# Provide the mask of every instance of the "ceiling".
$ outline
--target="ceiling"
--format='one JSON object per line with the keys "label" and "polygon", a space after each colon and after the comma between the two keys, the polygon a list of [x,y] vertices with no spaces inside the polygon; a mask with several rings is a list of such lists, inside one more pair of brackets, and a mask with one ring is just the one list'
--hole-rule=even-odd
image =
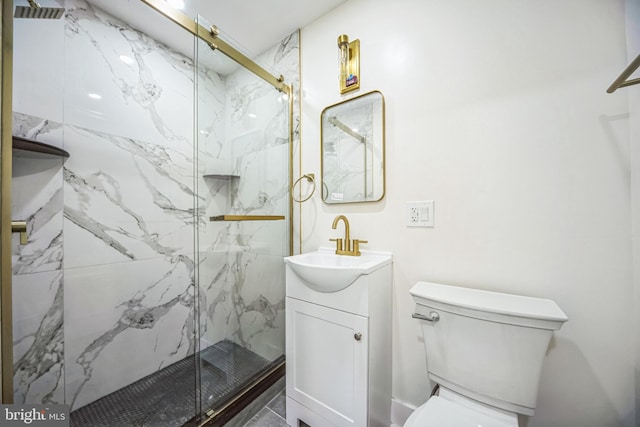
{"label": "ceiling", "polygon": [[[185,4],[181,12],[194,19],[199,15],[208,22],[217,26],[224,40],[229,42],[249,56],[254,57],[276,44],[292,32],[312,22],[346,0],[182,0]],[[86,0],[91,4],[122,20],[142,32],[190,57],[193,57],[193,38],[188,32],[174,24],[140,0]],[[170,3],[177,0],[166,0]]]}

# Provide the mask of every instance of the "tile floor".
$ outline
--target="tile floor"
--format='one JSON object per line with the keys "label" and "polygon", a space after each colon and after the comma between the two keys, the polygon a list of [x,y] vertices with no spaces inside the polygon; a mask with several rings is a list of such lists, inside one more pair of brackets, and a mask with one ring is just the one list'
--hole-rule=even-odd
{"label": "tile floor", "polygon": [[[283,390],[277,395],[263,408],[251,419],[243,427],[289,427],[286,423],[286,397],[285,390]],[[391,424],[391,427],[402,427],[396,424]]]}
{"label": "tile floor", "polygon": [[285,389],[279,393],[263,408],[251,419],[243,426],[247,427],[287,427],[286,420],[285,404],[286,400]]}

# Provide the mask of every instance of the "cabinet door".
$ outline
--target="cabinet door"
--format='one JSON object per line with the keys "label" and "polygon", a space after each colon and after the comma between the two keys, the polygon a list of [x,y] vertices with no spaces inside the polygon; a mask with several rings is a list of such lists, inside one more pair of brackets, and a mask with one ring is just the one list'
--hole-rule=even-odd
{"label": "cabinet door", "polygon": [[286,315],[287,395],[333,424],[337,426],[367,426],[368,349],[368,318],[287,297]]}

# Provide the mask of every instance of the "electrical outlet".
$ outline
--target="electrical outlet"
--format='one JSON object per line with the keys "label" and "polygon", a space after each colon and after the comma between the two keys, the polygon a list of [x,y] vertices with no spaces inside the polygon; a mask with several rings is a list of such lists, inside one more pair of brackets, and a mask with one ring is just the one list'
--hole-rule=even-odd
{"label": "electrical outlet", "polygon": [[406,203],[406,225],[409,227],[434,227],[434,200],[429,200],[427,201],[412,201]]}

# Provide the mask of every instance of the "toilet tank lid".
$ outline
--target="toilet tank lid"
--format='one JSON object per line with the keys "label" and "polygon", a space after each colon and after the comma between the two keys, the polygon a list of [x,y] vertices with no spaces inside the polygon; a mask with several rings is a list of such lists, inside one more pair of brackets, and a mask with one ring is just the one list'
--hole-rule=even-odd
{"label": "toilet tank lid", "polygon": [[427,300],[478,311],[535,319],[548,320],[558,322],[564,322],[568,320],[567,316],[553,300],[533,297],[515,295],[490,291],[426,282],[417,282],[409,291],[414,298]]}

